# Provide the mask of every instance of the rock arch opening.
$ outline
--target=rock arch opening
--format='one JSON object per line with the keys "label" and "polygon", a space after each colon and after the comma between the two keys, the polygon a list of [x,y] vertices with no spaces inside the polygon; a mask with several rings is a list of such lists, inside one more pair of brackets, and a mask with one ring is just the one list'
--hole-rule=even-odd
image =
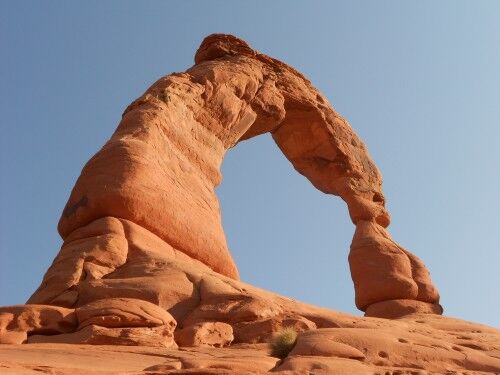
{"label": "rock arch opening", "polygon": [[[276,146],[270,135],[265,134],[239,144],[226,154],[222,166],[223,181],[216,191],[221,207],[223,225],[229,248],[238,266],[242,281],[306,302],[351,310],[353,291],[346,259],[354,228],[347,215],[345,203],[317,191],[304,176],[298,174]],[[325,283],[334,287],[326,287]]]}

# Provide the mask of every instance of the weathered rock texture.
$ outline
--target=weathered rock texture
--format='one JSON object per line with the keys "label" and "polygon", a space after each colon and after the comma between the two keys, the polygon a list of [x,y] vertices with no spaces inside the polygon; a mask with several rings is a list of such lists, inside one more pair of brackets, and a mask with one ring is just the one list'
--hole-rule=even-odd
{"label": "weathered rock texture", "polygon": [[238,271],[229,252],[222,227],[219,204],[214,189],[221,182],[220,166],[226,151],[241,141],[269,131],[277,144],[296,169],[310,180],[315,187],[326,193],[340,196],[346,202],[356,229],[349,258],[356,291],[356,304],[364,312],[371,304],[394,300],[420,301],[430,311],[438,311],[438,295],[422,262],[394,242],[384,228],[389,225],[389,215],[384,206],[381,176],[362,142],[349,125],[305,77],[292,68],[252,49],[243,41],[228,35],[212,35],[204,40],[195,57],[196,64],[184,73],[172,74],[159,80],[125,110],[122,121],[109,141],[85,166],[72,192],[59,223],[59,231],[65,242],[59,254],[40,287],[28,302],[72,306],[90,301],[88,293],[77,289],[84,281],[114,278],[114,271],[124,266],[131,246],[130,235],[135,238],[156,235],[155,240],[174,253],[181,253],[199,261],[219,273],[238,280]]}
{"label": "weathered rock texture", "polygon": [[[120,124],[108,143],[85,165],[59,221],[59,231],[65,242],[42,282],[26,305],[0,308],[0,343],[11,344],[31,343],[30,347],[2,346],[4,368],[21,374],[54,369],[62,373],[118,371],[114,362],[85,363],[69,367],[49,352],[62,350],[78,359],[87,355],[80,346],[68,344],[116,345],[108,350],[119,352],[125,361],[118,367],[126,373],[262,373],[270,370],[294,373],[399,373],[420,373],[418,369],[437,371],[500,371],[500,335],[497,330],[440,316],[439,297],[422,262],[391,239],[386,229],[390,221],[381,187],[382,180],[362,141],[306,78],[292,68],[252,49],[244,42],[230,35],[212,35],[205,39],[195,56],[195,65],[185,72],[163,77],[127,108]],[[349,258],[356,294],[356,305],[367,314],[364,319],[306,305],[242,283],[226,244],[215,187],[221,182],[220,166],[226,151],[241,141],[269,131],[292,165],[322,192],[340,196],[346,203],[356,229]],[[269,356],[263,345],[273,333],[291,326],[301,333],[294,349],[283,362]],[[123,351],[117,345],[149,347]],[[198,348],[178,350],[178,346]]]}
{"label": "weathered rock texture", "polygon": [[[270,356],[266,344],[262,343],[249,344],[237,343],[226,348],[208,347],[186,347],[178,349],[152,345],[130,346],[110,345],[113,341],[90,342],[100,346],[90,346],[61,344],[58,337],[66,334],[46,336],[47,340],[25,345],[0,345],[0,371],[2,375],[20,374],[95,375],[115,374],[131,375],[176,374],[220,375],[229,374],[259,374],[274,372],[290,375],[316,374],[321,375],[372,375],[487,374],[500,374],[500,331],[492,328],[455,319],[431,314],[415,314],[394,320],[367,317],[361,318],[302,305],[303,311],[310,310],[308,314],[324,327],[334,327],[308,330],[299,334],[296,345],[283,361]],[[85,332],[85,337],[93,337]]]}

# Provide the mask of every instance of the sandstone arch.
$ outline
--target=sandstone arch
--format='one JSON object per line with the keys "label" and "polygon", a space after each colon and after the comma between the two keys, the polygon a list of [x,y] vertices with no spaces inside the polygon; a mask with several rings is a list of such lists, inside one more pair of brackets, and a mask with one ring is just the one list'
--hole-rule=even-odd
{"label": "sandstone arch", "polygon": [[440,312],[439,297],[422,262],[393,241],[385,229],[390,221],[382,189],[382,178],[363,143],[348,124],[304,76],[286,64],[253,50],[244,41],[229,35],[214,34],[204,40],[195,56],[195,65],[185,72],[171,74],[160,79],[126,109],[121,122],[112,137],[84,167],[60,219],[58,229],[65,242],[62,249],[41,285],[28,302],[72,307],[92,301],[78,286],[82,280],[97,280],[116,272],[131,259],[128,250],[132,247],[142,248],[134,239],[139,237],[166,243],[158,246],[180,257],[188,257],[202,263],[217,272],[237,280],[238,272],[227,246],[221,222],[219,205],[214,190],[221,180],[220,167],[225,152],[240,141],[268,132],[298,172],[307,177],[316,188],[326,193],[340,196],[346,203],[356,229],[349,258],[358,308],[376,315],[387,309],[415,309],[422,311]]}

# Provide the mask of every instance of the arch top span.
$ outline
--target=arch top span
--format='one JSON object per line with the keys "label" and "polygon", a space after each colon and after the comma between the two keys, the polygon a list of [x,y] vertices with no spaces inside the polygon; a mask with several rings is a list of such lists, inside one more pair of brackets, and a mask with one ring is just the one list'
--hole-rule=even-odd
{"label": "arch top span", "polygon": [[[382,189],[382,178],[365,145],[346,121],[333,108],[322,94],[300,73],[286,64],[252,49],[246,42],[231,35],[214,34],[205,38],[195,56],[195,65],[181,73],[174,73],[161,78],[127,108],[116,131],[100,151],[89,160],[77,181],[61,217],[58,228],[63,239],[94,220],[108,216],[129,220],[152,232],[178,250],[202,262],[217,272],[238,279],[238,272],[226,244],[215,187],[221,182],[220,168],[225,152],[239,142],[264,133],[271,133],[277,145],[299,173],[305,176],[319,191],[339,196],[345,201],[356,229],[349,258],[356,294],[356,306],[369,313],[370,306],[376,305],[379,310],[391,301],[419,301],[425,310],[438,304],[439,297],[422,262],[391,239],[386,229],[390,222]],[[399,302],[405,309],[410,305]]]}

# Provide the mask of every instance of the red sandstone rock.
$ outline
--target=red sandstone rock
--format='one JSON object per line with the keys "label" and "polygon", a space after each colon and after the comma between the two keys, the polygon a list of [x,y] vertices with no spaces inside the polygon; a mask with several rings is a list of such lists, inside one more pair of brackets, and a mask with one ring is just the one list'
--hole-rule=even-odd
{"label": "red sandstone rock", "polygon": [[[349,261],[356,294],[356,304],[359,309],[364,311],[373,304],[394,300],[407,300],[422,301],[421,306],[435,305],[435,307],[427,308],[423,307],[418,311],[426,311],[434,313],[442,313],[442,308],[438,305],[439,295],[432,283],[428,272],[418,258],[404,249],[394,242],[386,230],[373,221],[358,221],[355,233],[351,246]],[[381,309],[372,309],[370,314],[374,316],[376,311]],[[379,316],[387,317],[387,314]]]}
{"label": "red sandstone rock", "polygon": [[293,349],[289,354],[289,356],[313,356],[332,357],[354,359],[362,360],[366,358],[366,356],[363,352],[356,348],[339,341],[332,340],[328,336],[323,334],[324,330],[315,330],[299,335],[297,342]]}
{"label": "red sandstone rock", "polygon": [[26,339],[28,334],[54,334],[74,331],[77,325],[77,321],[74,310],[55,306],[45,305],[18,305],[14,306],[0,307],[0,343],[23,343]]}
{"label": "red sandstone rock", "polygon": [[90,325],[97,325],[110,328],[127,327],[154,327],[166,325],[171,327],[173,332],[176,326],[176,323],[172,316],[165,310],[156,305],[139,299],[123,298],[108,298],[95,301],[76,309],[76,315],[79,323],[78,330]]}
{"label": "red sandstone rock", "polygon": [[[114,135],[81,171],[58,226],[65,243],[27,305],[0,308],[0,343],[29,345],[0,345],[0,371],[13,373],[104,374],[246,374],[274,371],[286,374],[347,374],[453,372],[495,373],[500,371],[500,330],[441,316],[439,296],[422,261],[392,240],[386,229],[390,221],[381,187],[382,178],[361,140],[305,77],[287,65],[251,49],[245,42],[229,35],[212,35],[204,40],[195,57],[195,65],[187,71],[163,77],[127,108]],[[221,182],[220,165],[226,151],[241,141],[270,131],[276,143],[298,172],[306,176],[317,189],[343,198],[356,229],[349,258],[358,307],[367,314],[361,318],[301,303],[238,281],[238,272],[226,245],[215,188]],[[277,331],[290,326],[300,332],[296,346],[284,361],[270,357],[265,343]],[[106,345],[94,348],[77,344]],[[232,344],[227,348],[212,348]]]}
{"label": "red sandstone rock", "polygon": [[232,326],[228,324],[219,322],[205,322],[181,329],[175,332],[175,341],[179,346],[188,347],[197,347],[201,346],[216,347],[224,347],[229,345],[234,339]]}
{"label": "red sandstone rock", "polygon": [[127,258],[128,246],[121,221],[112,217],[107,217],[95,221],[74,231],[65,241],[59,253],[45,275],[41,285],[28,301],[28,303],[49,304],[70,307],[75,305],[79,297],[77,287],[82,281],[100,279],[125,263]]}
{"label": "red sandstone rock", "polygon": [[0,374],[37,374],[42,373],[71,374],[133,374],[137,375],[158,374],[262,374],[271,371],[286,374],[406,374],[495,374],[500,372],[500,331],[489,327],[433,314],[415,314],[394,320],[338,315],[338,323],[343,326],[331,329],[319,329],[300,333],[295,349],[282,361],[269,356],[267,344],[239,344],[224,348],[201,347],[178,350],[170,348],[145,346],[91,346],[56,344],[0,345]]}
{"label": "red sandstone rock", "polygon": [[442,314],[442,307],[438,304],[434,304],[413,300],[401,299],[403,300],[392,300],[380,302],[372,304],[366,309],[365,316],[381,317],[391,319],[399,318],[403,316],[414,314]]}
{"label": "red sandstone rock", "polygon": [[233,325],[235,334],[235,342],[242,343],[267,343],[273,334],[280,331],[285,328],[290,327],[294,329],[298,332],[317,329],[317,324],[301,315],[295,315],[287,313],[274,316],[270,318],[252,321],[235,322]]}
{"label": "red sandstone rock", "polygon": [[144,346],[153,347],[157,347],[176,348],[177,346],[174,341],[173,336],[173,327],[169,325],[150,327],[116,328],[108,328],[96,325],[89,325],[73,333],[54,335],[33,335],[28,338],[28,343],[53,343],[76,344],[107,345]]}
{"label": "red sandstone rock", "polygon": [[[202,262],[218,273],[237,279],[239,274],[228,250],[221,222],[219,205],[214,189],[221,182],[220,165],[226,151],[240,141],[269,131],[279,147],[297,170],[308,178],[316,188],[326,193],[337,195],[346,201],[352,220],[359,227],[364,222],[378,223],[382,231],[376,231],[369,262],[363,254],[352,261],[355,285],[366,283],[358,277],[373,267],[370,262],[379,261],[378,269],[390,268],[390,274],[377,279],[378,283],[373,290],[362,286],[356,288],[358,306],[365,310],[368,304],[393,299],[415,299],[429,303],[438,303],[438,297],[423,263],[403,249],[386,241],[383,229],[390,223],[381,187],[382,179],[365,146],[349,125],[303,75],[285,64],[253,50],[243,41],[229,35],[212,35],[204,40],[195,57],[195,65],[184,73],[174,74],[161,78],[126,109],[121,122],[113,136],[85,166],[73,190],[59,223],[59,230],[66,242],[37,293],[29,301],[33,303],[50,303],[67,306],[82,302],[74,290],[80,279],[98,280],[123,265],[127,252],[122,218],[155,234],[172,248]],[[115,253],[111,259],[99,259],[104,247]],[[353,253],[360,251],[354,238]],[[82,230],[87,224],[94,227]]]}
{"label": "red sandstone rock", "polygon": [[[427,335],[412,332],[396,327],[388,329],[380,328],[376,330],[363,328],[321,329],[304,333],[299,336],[297,346],[278,369],[288,369],[298,371],[314,370],[315,363],[320,363],[320,368],[332,371],[327,373],[336,373],[339,367],[338,358],[347,358],[362,361],[364,365],[355,367],[356,371],[364,369],[365,373],[372,373],[368,363],[384,368],[415,368],[415,363],[425,363],[425,370],[438,373],[442,373],[446,367],[445,362],[449,366],[452,362],[456,367],[473,371],[500,371],[500,359],[489,356],[479,351],[472,352],[467,348],[455,346],[445,343],[436,336],[437,331],[428,331]],[[309,357],[305,362],[301,357],[302,355],[320,357],[312,361]],[[323,357],[335,357],[333,365]]]}
{"label": "red sandstone rock", "polygon": [[10,329],[8,330],[4,330],[0,332],[0,344],[21,344],[26,343],[27,339],[27,331],[16,330],[14,329]]}

